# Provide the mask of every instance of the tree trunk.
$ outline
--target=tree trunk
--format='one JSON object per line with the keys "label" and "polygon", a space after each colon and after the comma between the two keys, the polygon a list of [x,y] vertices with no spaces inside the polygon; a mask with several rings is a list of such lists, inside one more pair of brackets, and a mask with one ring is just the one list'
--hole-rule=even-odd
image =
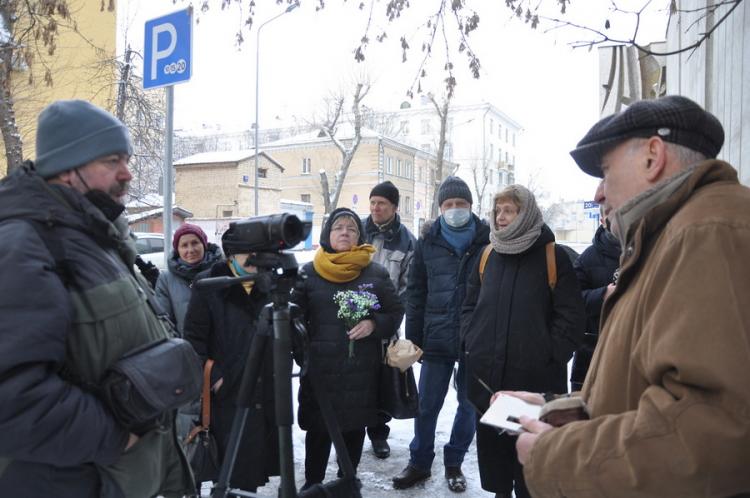
{"label": "tree trunk", "polygon": [[120,70],[120,79],[118,85],[118,90],[116,104],[116,110],[115,114],[117,118],[124,122],[125,120],[125,106],[128,98],[127,93],[128,84],[131,68],[130,62],[132,53],[130,48],[128,45],[125,55],[124,63]]}
{"label": "tree trunk", "polygon": [[0,130],[4,142],[7,165],[7,173],[9,174],[23,163],[23,143],[17,125],[14,108],[14,102],[10,88],[11,85],[10,76],[12,68],[12,49],[7,45],[0,47],[0,90],[2,93],[0,100]]}
{"label": "tree trunk", "polygon": [[440,120],[440,128],[436,158],[436,174],[433,197],[432,207],[430,211],[432,219],[436,219],[439,214],[438,193],[438,189],[443,180],[444,158],[446,139],[447,116],[449,108],[450,96],[446,97],[441,105],[437,103],[433,95],[429,96],[435,108]]}

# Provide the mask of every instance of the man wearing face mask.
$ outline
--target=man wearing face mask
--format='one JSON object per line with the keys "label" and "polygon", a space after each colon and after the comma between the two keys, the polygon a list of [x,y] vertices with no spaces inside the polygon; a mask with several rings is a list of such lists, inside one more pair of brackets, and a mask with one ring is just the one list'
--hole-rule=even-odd
{"label": "man wearing face mask", "polygon": [[472,196],[467,184],[459,177],[449,176],[442,183],[438,191],[438,200],[441,214],[435,222],[426,226],[417,244],[409,275],[407,290],[406,337],[423,349],[424,353],[419,378],[419,412],[414,425],[415,434],[410,446],[410,464],[393,479],[395,489],[406,489],[430,477],[432,463],[435,456],[434,447],[437,418],[447,394],[454,366],[458,360],[456,380],[458,405],[449,441],[443,448],[446,484],[454,492],[465,492],[467,483],[461,469],[462,462],[475,433],[475,414],[466,397],[466,381],[463,361],[459,361],[459,321],[467,277],[489,239],[489,227],[471,212]]}
{"label": "man wearing face mask", "polygon": [[15,497],[111,498],[180,497],[193,491],[191,471],[177,443],[171,414],[163,417],[157,427],[136,435],[123,428],[96,393],[106,370],[129,350],[169,337],[170,331],[152,307],[151,289],[142,277],[133,273],[135,245],[122,210],[131,175],[127,165],[132,151],[128,130],[118,119],[86,101],[56,101],[41,112],[38,122],[35,163],[27,162],[0,183],[0,240],[4,241],[4,250],[0,252],[0,280],[3,284],[0,305],[4,319],[0,323],[0,462],[0,488]]}

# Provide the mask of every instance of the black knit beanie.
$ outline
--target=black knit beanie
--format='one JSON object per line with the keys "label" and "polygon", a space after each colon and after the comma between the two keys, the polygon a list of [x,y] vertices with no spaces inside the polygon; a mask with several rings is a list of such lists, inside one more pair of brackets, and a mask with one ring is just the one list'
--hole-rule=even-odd
{"label": "black knit beanie", "polygon": [[400,197],[398,188],[390,181],[384,181],[373,188],[370,193],[369,197],[378,196],[382,197],[388,200],[396,206],[398,206]]}
{"label": "black knit beanie", "polygon": [[460,198],[466,200],[469,204],[473,204],[472,195],[468,185],[460,178],[456,176],[447,176],[441,184],[438,191],[438,205],[440,206],[446,199],[455,198]]}
{"label": "black knit beanie", "polygon": [[357,245],[361,245],[365,243],[364,237],[365,233],[361,220],[358,214],[348,208],[341,207],[336,209],[328,215],[328,217],[322,228],[319,241],[320,246],[328,253],[333,253],[337,252],[330,246],[330,234],[332,226],[337,219],[345,216],[353,219],[359,231],[359,235]]}
{"label": "black knit beanie", "polygon": [[132,156],[132,148],[128,131],[124,124],[108,112],[88,102],[81,100],[58,100],[47,107],[39,114],[36,139],[36,154],[35,167],[40,176],[48,178],[83,165],[98,158],[112,154],[125,153]]}

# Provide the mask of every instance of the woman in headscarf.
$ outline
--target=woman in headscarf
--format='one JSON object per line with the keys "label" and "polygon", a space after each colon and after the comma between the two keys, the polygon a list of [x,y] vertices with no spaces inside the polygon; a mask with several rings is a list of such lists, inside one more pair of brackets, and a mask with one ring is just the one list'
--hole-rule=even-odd
{"label": "woman in headscarf", "polygon": [[168,269],[160,274],[156,284],[155,291],[157,300],[175,325],[180,335],[183,334],[185,316],[190,298],[190,290],[197,274],[211,267],[214,263],[223,259],[220,248],[215,244],[208,242],[206,234],[199,226],[185,223],[175,231],[172,242],[173,250],[168,260]]}
{"label": "woman in headscarf", "polygon": [[[308,358],[309,376],[315,376],[329,396],[351,460],[356,471],[361,456],[366,427],[377,422],[377,398],[380,364],[382,356],[381,341],[394,335],[401,321],[404,310],[386,270],[380,264],[370,262],[375,249],[364,241],[363,226],[357,214],[346,208],[338,208],[331,213],[321,232],[320,244],[313,261],[302,268],[302,273],[307,276],[302,287],[294,292],[293,299],[304,311],[309,338]],[[324,481],[332,442],[327,431],[309,378],[303,377],[300,384],[299,397],[299,425],[306,432],[305,445],[305,489]],[[340,306],[333,300],[337,291],[357,291],[364,284],[371,286],[366,289],[376,295],[378,304],[367,317],[350,328],[337,315]]]}
{"label": "woman in headscarf", "polygon": [[[554,235],[545,223],[532,193],[521,185],[512,185],[495,195],[488,255],[469,276],[466,296],[462,310],[462,338],[468,374],[468,398],[478,410],[478,419],[488,409],[492,392],[503,390],[561,393],[567,392],[567,364],[582,338],[585,321],[584,307],[578,283],[569,258],[561,247],[556,245]],[[513,490],[518,498],[529,497],[523,478],[523,470],[516,457],[515,437],[499,433],[494,428],[477,423],[477,450],[482,488],[498,497],[510,497]]]}
{"label": "woman in headscarf", "polygon": [[[224,456],[229,440],[232,425],[237,408],[236,404],[243,373],[247,363],[251,343],[255,335],[272,335],[271,325],[260,316],[264,306],[271,302],[271,296],[258,285],[247,281],[220,288],[194,288],[185,320],[185,336],[204,363],[211,358],[214,362],[211,372],[211,430],[215,436],[220,456]],[[262,357],[266,360],[260,370],[260,376],[250,405],[229,486],[253,492],[267,483],[269,476],[279,475],[278,432],[275,419],[272,350],[272,343],[268,341]],[[214,277],[241,277],[257,271],[248,260],[252,255],[239,249],[234,228],[232,224],[222,237],[222,246],[228,260],[216,262],[196,279]]]}

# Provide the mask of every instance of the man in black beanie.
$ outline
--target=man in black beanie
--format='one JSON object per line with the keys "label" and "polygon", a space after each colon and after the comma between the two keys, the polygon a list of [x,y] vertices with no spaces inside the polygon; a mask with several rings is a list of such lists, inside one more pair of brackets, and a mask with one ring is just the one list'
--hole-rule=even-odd
{"label": "man in black beanie", "polygon": [[[408,269],[412,259],[416,243],[416,239],[406,226],[401,224],[398,209],[400,196],[398,188],[391,181],[385,181],[375,186],[370,193],[370,214],[365,223],[365,240],[376,248],[376,252],[373,257],[373,261],[385,267],[403,303],[405,299]],[[378,425],[367,428],[367,434],[371,441],[374,454],[379,458],[386,458],[391,454],[387,439],[390,429],[387,424],[391,417],[381,411]]]}
{"label": "man in black beanie", "polygon": [[599,339],[581,393],[590,418],[554,428],[540,421],[520,417],[525,430],[517,440],[518,455],[529,491],[535,497],[627,497],[748,496],[750,492],[750,385],[747,368],[750,351],[750,215],[750,189],[738,183],[737,171],[725,162],[715,159],[723,144],[724,132],[720,122],[694,102],[678,95],[638,102],[594,125],[571,153],[582,170],[601,179],[595,196],[622,248],[618,278],[601,311]]}
{"label": "man in black beanie", "polygon": [[414,425],[414,437],[410,444],[410,460],[406,468],[392,480],[396,489],[409,488],[431,476],[431,469],[434,458],[436,424],[456,366],[454,382],[458,404],[449,440],[443,448],[444,474],[448,488],[454,492],[464,492],[468,484],[460,466],[475,435],[475,411],[468,401],[465,363],[459,352],[459,337],[461,308],[466,292],[466,283],[469,272],[476,267],[482,249],[489,241],[489,226],[471,212],[472,194],[467,184],[458,176],[447,176],[439,187],[438,198],[441,215],[432,224],[426,224],[416,247],[408,279],[405,328],[406,337],[424,350],[419,379],[419,412]]}
{"label": "man in black beanie", "polygon": [[161,495],[172,498],[194,493],[191,473],[174,434],[172,414],[163,414],[158,427],[131,432],[115,420],[112,407],[96,394],[107,369],[131,349],[169,337],[171,332],[148,303],[153,301],[148,283],[132,271],[136,253],[122,209],[131,174],[127,166],[132,150],[127,128],[109,113],[83,100],[56,101],[42,111],[37,124],[36,163],[28,162],[0,182],[0,239],[6,244],[0,254],[0,279],[3,283],[0,305],[4,318],[0,324],[0,476],[0,488],[14,497],[77,497],[138,498]]}

